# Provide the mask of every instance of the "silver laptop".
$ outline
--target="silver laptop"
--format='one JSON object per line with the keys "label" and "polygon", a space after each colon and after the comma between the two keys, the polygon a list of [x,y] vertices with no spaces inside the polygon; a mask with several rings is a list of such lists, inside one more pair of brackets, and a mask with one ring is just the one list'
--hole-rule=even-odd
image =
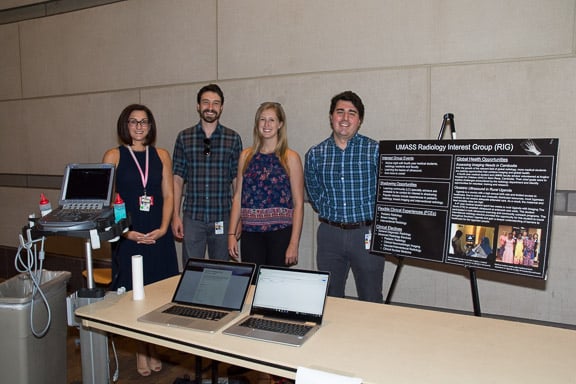
{"label": "silver laptop", "polygon": [[115,174],[115,168],[114,164],[96,163],[94,164],[68,164],[64,172],[58,207],[48,214],[40,218],[37,222],[39,229],[52,232],[86,230],[98,228],[99,221],[113,221],[113,210],[111,206],[114,188]]}
{"label": "silver laptop", "polygon": [[329,281],[329,272],[302,270],[288,268],[265,266],[260,266],[258,274],[254,297],[251,308],[250,315],[237,322],[223,331],[224,334],[232,335],[295,346],[300,346],[318,330],[322,322]]}
{"label": "silver laptop", "polygon": [[255,269],[255,264],[203,259],[189,258],[183,271],[171,302],[164,305],[138,318],[138,321],[155,323],[168,326],[179,327],[201,331],[214,332],[222,328],[239,315],[245,301]]}

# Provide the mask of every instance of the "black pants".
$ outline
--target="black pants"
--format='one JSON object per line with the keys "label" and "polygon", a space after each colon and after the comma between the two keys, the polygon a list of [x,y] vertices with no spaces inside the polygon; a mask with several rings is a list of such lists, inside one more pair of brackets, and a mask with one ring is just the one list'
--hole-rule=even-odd
{"label": "black pants", "polygon": [[249,232],[243,231],[240,242],[241,257],[242,261],[255,263],[258,266],[262,265],[285,266],[285,255],[291,238],[292,226],[280,230],[268,232]]}

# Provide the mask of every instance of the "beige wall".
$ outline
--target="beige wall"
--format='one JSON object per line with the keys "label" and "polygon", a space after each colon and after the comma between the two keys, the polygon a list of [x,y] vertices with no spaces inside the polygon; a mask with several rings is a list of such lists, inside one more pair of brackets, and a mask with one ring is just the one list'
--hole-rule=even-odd
{"label": "beige wall", "polygon": [[[130,102],[144,102],[154,111],[159,127],[158,146],[171,150],[177,132],[196,122],[195,99],[198,87],[217,80],[226,95],[223,123],[239,131],[246,146],[250,144],[253,114],[262,100],[280,101],[287,108],[290,145],[303,156],[308,148],[329,135],[328,108],[331,95],[350,88],[363,97],[367,114],[361,131],[377,140],[436,138],[444,112],[454,112],[459,138],[560,137],[560,150],[557,183],[558,190],[576,191],[575,110],[576,99],[575,0],[440,0],[278,1],[256,0],[130,0],[60,15],[0,25],[0,170],[0,174],[61,174],[66,163],[99,161],[104,151],[115,144],[115,121],[122,108]],[[563,215],[554,217],[548,281],[478,272],[482,312],[576,325],[576,265],[571,261],[575,216]],[[461,310],[472,310],[468,277],[460,268],[406,262],[393,301]],[[0,245],[17,246],[17,234],[29,213],[37,209],[39,189],[0,187]],[[314,268],[316,215],[307,204],[300,252],[302,268]],[[387,263],[384,286],[387,291],[395,266]],[[47,195],[56,202],[58,191],[50,190]],[[354,285],[349,283],[348,294],[355,295]]]}

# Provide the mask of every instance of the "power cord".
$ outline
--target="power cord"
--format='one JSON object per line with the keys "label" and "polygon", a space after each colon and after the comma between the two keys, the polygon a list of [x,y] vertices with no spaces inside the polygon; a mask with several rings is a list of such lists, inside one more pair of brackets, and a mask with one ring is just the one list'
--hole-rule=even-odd
{"label": "power cord", "polygon": [[[32,283],[32,291],[30,317],[30,328],[33,335],[38,338],[44,337],[50,328],[51,320],[51,309],[47,299],[41,288],[43,267],[43,263],[45,255],[44,248],[45,237],[33,240],[32,239],[30,230],[28,228],[27,233],[27,240],[25,241],[23,236],[19,233],[19,240],[20,244],[16,255],[14,264],[17,271],[28,275]],[[34,308],[35,298],[38,293],[47,311],[47,319],[45,327],[40,331],[36,331],[34,323]],[[23,261],[21,252],[26,249],[27,260]],[[38,251],[37,243],[40,243],[40,251]]]}
{"label": "power cord", "polygon": [[120,372],[119,371],[119,365],[118,356],[113,338],[112,334],[109,335],[113,351],[115,362],[116,368],[112,378],[113,382],[117,382],[118,381]]}

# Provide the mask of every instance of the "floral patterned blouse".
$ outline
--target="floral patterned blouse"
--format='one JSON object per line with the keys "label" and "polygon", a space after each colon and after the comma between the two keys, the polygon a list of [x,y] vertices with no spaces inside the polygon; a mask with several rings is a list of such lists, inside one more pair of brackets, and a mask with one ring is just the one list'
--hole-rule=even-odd
{"label": "floral patterned blouse", "polygon": [[241,208],[242,230],[249,232],[266,232],[280,230],[292,225],[293,206],[289,176],[278,158],[274,153],[270,154],[257,153],[251,159],[243,175],[242,188]]}

